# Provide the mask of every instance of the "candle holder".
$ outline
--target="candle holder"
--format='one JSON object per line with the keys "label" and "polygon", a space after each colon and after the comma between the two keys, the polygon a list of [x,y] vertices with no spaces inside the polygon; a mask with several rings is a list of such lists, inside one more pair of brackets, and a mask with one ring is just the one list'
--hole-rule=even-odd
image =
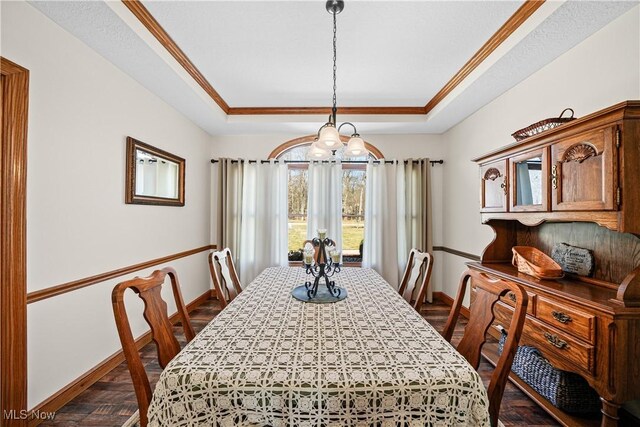
{"label": "candle holder", "polygon": [[[331,254],[327,257],[327,247],[336,247],[335,243],[332,239],[324,237],[323,239],[319,238],[315,238],[305,242],[305,246],[310,245],[314,247],[315,259],[310,260],[308,255],[304,256],[303,267],[307,274],[312,276],[313,280],[306,281],[305,284],[297,287],[292,291],[292,295],[297,299],[304,302],[321,303],[331,303],[343,300],[347,297],[347,293],[346,289],[338,287],[335,281],[330,278],[341,271],[341,265],[339,262],[339,254]],[[324,281],[325,287],[320,286],[320,281]],[[335,258],[338,262],[333,262]]]}

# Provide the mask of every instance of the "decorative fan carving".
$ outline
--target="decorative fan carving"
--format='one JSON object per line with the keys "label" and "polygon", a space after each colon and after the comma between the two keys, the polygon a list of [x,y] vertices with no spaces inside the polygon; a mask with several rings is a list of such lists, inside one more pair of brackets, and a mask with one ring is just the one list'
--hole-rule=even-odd
{"label": "decorative fan carving", "polygon": [[491,168],[486,171],[484,176],[484,180],[491,180],[493,181],[503,175],[500,172],[497,168]]}
{"label": "decorative fan carving", "polygon": [[581,144],[575,145],[564,152],[562,163],[565,163],[573,161],[580,163],[589,158],[598,155],[596,149],[591,145],[583,143]]}

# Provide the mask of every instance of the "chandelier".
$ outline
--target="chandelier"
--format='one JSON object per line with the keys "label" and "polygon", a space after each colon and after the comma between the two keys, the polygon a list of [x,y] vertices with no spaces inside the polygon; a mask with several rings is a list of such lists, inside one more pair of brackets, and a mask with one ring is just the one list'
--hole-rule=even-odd
{"label": "chandelier", "polygon": [[356,126],[349,122],[345,122],[337,126],[336,117],[337,110],[336,85],[336,73],[337,69],[336,62],[337,57],[336,53],[337,37],[337,16],[344,8],[344,0],[328,0],[326,3],[326,9],[333,17],[333,99],[332,110],[327,122],[318,131],[316,138],[309,149],[307,154],[310,159],[319,160],[325,160],[335,155],[336,151],[344,146],[340,136],[340,131],[343,126],[349,126],[354,129],[343,155],[349,157],[356,156],[364,156],[368,154],[364,141],[357,132]]}

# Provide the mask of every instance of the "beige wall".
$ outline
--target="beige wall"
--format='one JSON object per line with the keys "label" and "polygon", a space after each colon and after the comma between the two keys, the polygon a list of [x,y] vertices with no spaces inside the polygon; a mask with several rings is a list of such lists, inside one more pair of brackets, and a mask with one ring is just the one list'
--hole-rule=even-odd
{"label": "beige wall", "polygon": [[[479,204],[479,175],[477,165],[469,160],[484,153],[513,142],[511,133],[538,120],[557,115],[566,107],[573,108],[578,118],[619,102],[630,99],[640,99],[640,7],[637,6],[608,25],[453,128],[443,135],[447,149],[444,182],[444,245],[462,251],[479,255],[494,236],[488,226],[480,225]],[[464,268],[465,259],[446,253],[444,260],[443,287],[447,294],[454,296],[458,280]]]}
{"label": "beige wall", "polygon": [[[208,244],[211,240],[210,214],[213,173],[208,159],[219,157],[265,158],[277,145],[301,135],[210,136],[25,2],[1,2],[2,24],[2,55],[31,70],[28,181],[28,289],[32,291]],[[478,170],[470,158],[511,142],[510,133],[538,119],[553,116],[569,105],[579,117],[625,99],[640,99],[640,7],[635,8],[483,108],[444,135],[364,135],[390,159],[418,157],[445,158],[445,165],[433,167],[434,243],[478,255],[493,235],[480,223],[478,201]],[[111,310],[110,291],[120,278],[29,305],[28,312],[29,408],[39,403],[120,348]],[[125,139],[128,135],[187,158],[186,207],[180,208],[124,205],[124,179]],[[186,301],[192,300],[210,287],[204,253],[170,263],[180,274]],[[453,296],[465,259],[438,251],[434,273],[434,288]],[[129,298],[135,335],[144,331],[140,304]],[[152,269],[137,273],[147,275]]]}
{"label": "beige wall", "polygon": [[[33,291],[209,244],[209,174],[210,136],[78,40],[59,27],[25,2],[2,2],[2,55],[30,70],[30,88],[27,191],[28,290]],[[28,305],[28,405],[33,407],[87,371],[120,348],[111,308],[110,293],[115,283],[125,277]],[[186,158],[186,206],[181,208],[128,205],[124,204],[125,138],[129,135]],[[209,288],[206,255],[202,253],[171,263],[179,272],[186,301],[191,301]],[[145,329],[139,303],[131,301],[134,334],[139,336]],[[151,270],[137,273],[146,276]]]}

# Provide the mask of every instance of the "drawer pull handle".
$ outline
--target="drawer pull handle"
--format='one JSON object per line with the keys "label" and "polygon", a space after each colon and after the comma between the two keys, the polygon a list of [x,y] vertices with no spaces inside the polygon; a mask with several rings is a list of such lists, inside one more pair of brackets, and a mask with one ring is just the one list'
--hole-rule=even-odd
{"label": "drawer pull handle", "polygon": [[572,321],[572,318],[568,315],[562,312],[559,312],[554,310],[551,314],[552,314],[553,318],[559,322],[565,324]]}
{"label": "drawer pull handle", "polygon": [[561,349],[567,348],[568,347],[568,343],[567,342],[560,339],[559,339],[557,335],[553,335],[545,332],[544,335],[548,342],[554,346],[555,347]]}
{"label": "drawer pull handle", "polygon": [[503,181],[500,186],[505,196],[508,192],[507,187],[507,180],[506,175],[503,180]]}
{"label": "drawer pull handle", "polygon": [[516,301],[516,297],[514,293],[511,292],[507,294],[509,299],[513,302],[515,303]]}

